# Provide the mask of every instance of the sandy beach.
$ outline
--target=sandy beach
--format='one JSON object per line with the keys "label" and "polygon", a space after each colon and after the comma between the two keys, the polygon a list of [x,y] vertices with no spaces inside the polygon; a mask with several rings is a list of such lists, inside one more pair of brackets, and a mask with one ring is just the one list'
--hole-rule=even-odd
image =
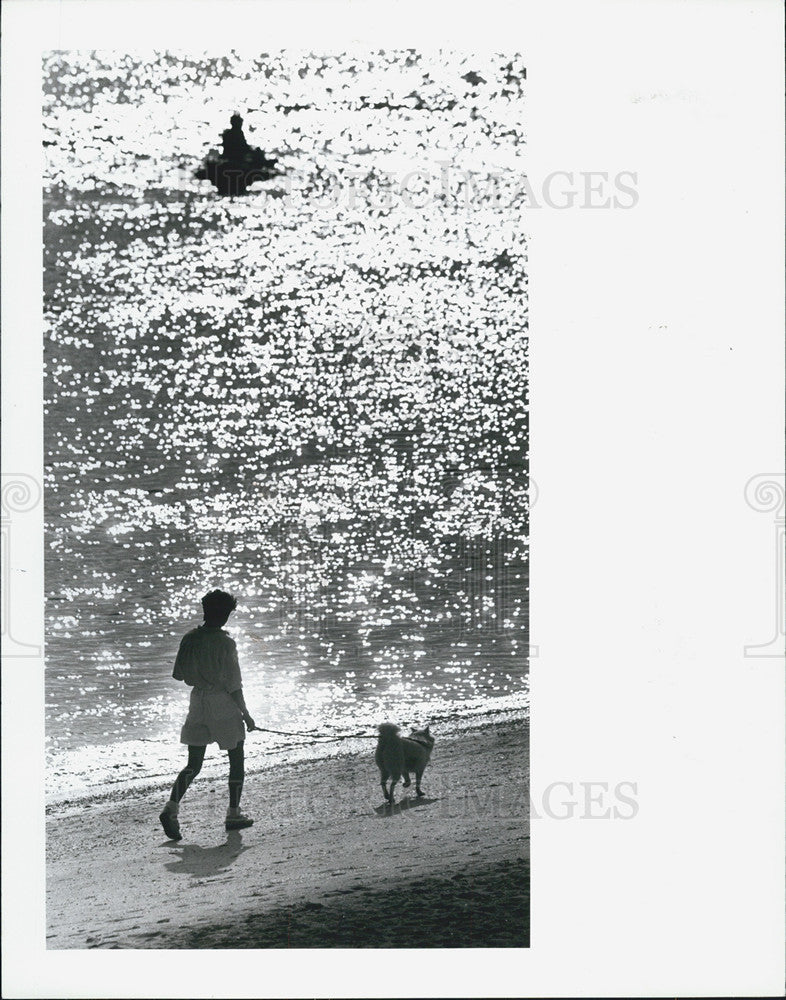
{"label": "sandy beach", "polygon": [[[62,949],[106,948],[521,947],[529,946],[529,851],[527,722],[479,722],[460,734],[439,738],[423,781],[424,798],[417,800],[413,789],[398,789],[394,809],[384,806],[373,759],[374,741],[361,753],[263,770],[248,769],[243,807],[256,821],[250,830],[225,833],[226,781],[199,776],[181,805],[182,842],[167,841],[157,819],[170,785],[102,796],[50,806],[47,821],[47,947]],[[180,759],[173,750],[173,777]]]}

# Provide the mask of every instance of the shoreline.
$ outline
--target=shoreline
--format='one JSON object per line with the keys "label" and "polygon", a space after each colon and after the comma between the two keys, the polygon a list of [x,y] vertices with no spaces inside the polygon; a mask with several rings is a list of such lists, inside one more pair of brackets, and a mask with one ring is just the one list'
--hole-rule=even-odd
{"label": "shoreline", "polygon": [[[76,782],[71,788],[52,789],[48,782],[45,807],[46,814],[50,815],[68,807],[115,801],[130,795],[151,794],[170,784],[183,763],[185,748],[179,741],[179,730],[166,740],[131,740],[119,745],[133,750],[143,744],[151,751],[156,749],[156,763],[146,774],[134,774],[132,768],[141,766],[136,760],[128,765],[104,764],[106,775],[115,767],[126,767],[126,772],[97,781],[98,788],[82,787]],[[262,730],[246,736],[246,774],[250,776],[284,766],[294,766],[299,763],[364,753],[377,737],[370,728],[368,735],[333,741],[322,740],[288,743],[285,737],[278,737],[278,745],[266,746],[259,743]],[[446,737],[510,721],[529,721],[529,705],[518,696],[512,704],[508,697],[499,708],[486,705],[478,708],[429,716],[428,722]],[[210,746],[200,779],[220,780],[226,767],[223,753]],[[117,745],[106,744],[106,755],[117,754]],[[56,754],[48,760],[48,767],[55,766],[60,757]],[[92,748],[98,753],[101,747]]]}
{"label": "shoreline", "polygon": [[71,803],[51,811],[47,823],[47,948],[526,947],[528,935],[529,845],[528,788],[528,723],[524,718],[493,722],[487,718],[460,732],[438,738],[423,779],[424,797],[419,799],[398,784],[393,810],[383,803],[371,740],[365,751],[248,771],[243,808],[256,819],[253,827],[238,833],[224,833],[225,777],[197,777],[181,806],[182,842],[167,841],[156,818],[166,796],[163,788],[129,791],[101,801]]}

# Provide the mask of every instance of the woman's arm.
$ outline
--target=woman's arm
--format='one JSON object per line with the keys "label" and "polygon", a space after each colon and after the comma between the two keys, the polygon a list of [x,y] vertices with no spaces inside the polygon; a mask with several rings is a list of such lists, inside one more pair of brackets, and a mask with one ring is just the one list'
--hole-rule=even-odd
{"label": "woman's arm", "polygon": [[236,703],[241,712],[248,731],[253,731],[256,727],[254,721],[248,712],[245,702],[242,687],[242,682],[235,641],[226,635],[228,642],[227,655],[223,667],[223,676],[225,688]]}
{"label": "woman's arm", "polygon": [[242,687],[230,692],[231,696],[240,709],[248,731],[252,731],[256,729],[255,723],[248,711],[245,702]]}

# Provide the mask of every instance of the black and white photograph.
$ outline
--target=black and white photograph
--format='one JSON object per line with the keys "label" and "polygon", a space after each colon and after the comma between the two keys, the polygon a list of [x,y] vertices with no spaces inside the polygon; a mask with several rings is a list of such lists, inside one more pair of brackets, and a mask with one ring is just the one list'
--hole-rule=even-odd
{"label": "black and white photograph", "polygon": [[786,688],[786,391],[783,5],[771,0],[486,0],[4,0],[0,41],[1,432],[0,635],[2,642],[2,995],[10,1000],[271,998],[780,996],[786,977]]}
{"label": "black and white photograph", "polygon": [[54,51],[43,61],[47,845],[47,943],[50,948],[526,947],[529,943],[528,710],[527,246],[523,226],[527,70],[521,52],[392,50],[345,52],[273,51],[255,55]]}

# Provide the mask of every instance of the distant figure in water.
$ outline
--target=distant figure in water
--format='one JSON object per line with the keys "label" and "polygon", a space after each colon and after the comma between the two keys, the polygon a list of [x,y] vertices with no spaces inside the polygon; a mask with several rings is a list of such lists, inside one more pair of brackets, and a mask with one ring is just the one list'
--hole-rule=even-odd
{"label": "distant figure in water", "polygon": [[277,159],[269,157],[260,149],[249,145],[243,132],[243,118],[235,112],[230,119],[231,127],[223,131],[221,136],[222,150],[220,154],[217,150],[211,149],[195,173],[195,177],[201,180],[209,180],[216,188],[221,195],[243,195],[252,183],[280,175],[281,171],[277,169]]}
{"label": "distant figure in water", "polygon": [[232,161],[241,161],[251,149],[242,130],[243,118],[235,112],[230,119],[231,128],[223,131],[222,136],[222,152],[225,159]]}
{"label": "distant figure in water", "polygon": [[244,701],[241,676],[235,642],[223,628],[238,603],[233,596],[220,590],[215,590],[202,597],[204,624],[188,632],[181,641],[172,676],[192,687],[189,711],[181,732],[180,742],[188,746],[188,763],[178,776],[171,790],[170,798],[159,817],[166,835],[173,840],[182,840],[178,817],[180,801],[191,783],[201,769],[208,743],[217,742],[220,749],[227,751],[229,760],[229,803],[224,829],[232,831],[250,827],[254,821],[240,812],[240,801],[244,779],[244,741],[246,729],[252,732],[256,727]]}

